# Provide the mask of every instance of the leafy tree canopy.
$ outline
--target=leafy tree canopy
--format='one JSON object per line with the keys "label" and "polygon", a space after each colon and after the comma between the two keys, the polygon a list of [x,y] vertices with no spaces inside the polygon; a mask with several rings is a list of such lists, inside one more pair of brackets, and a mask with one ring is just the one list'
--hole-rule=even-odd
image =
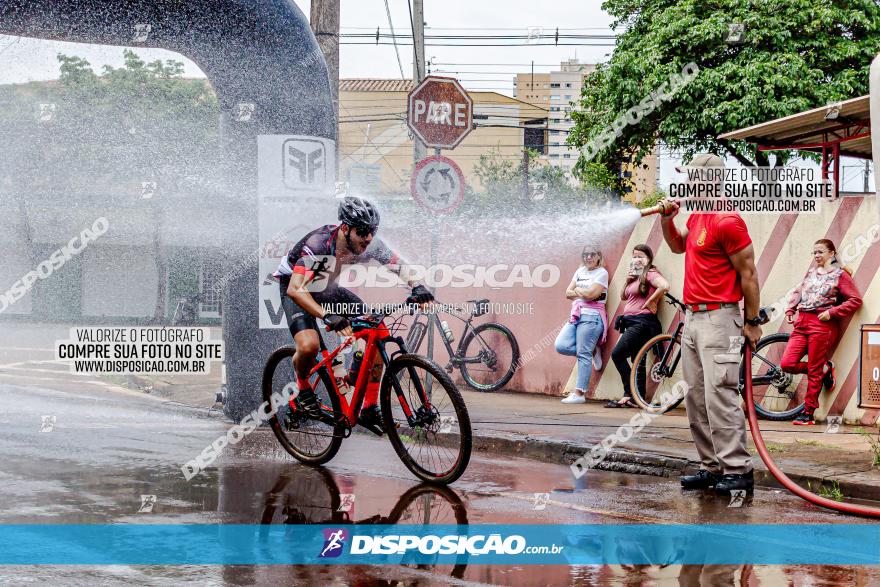
{"label": "leafy tree canopy", "polygon": [[[621,158],[630,151],[638,161],[651,152],[658,141],[684,153],[686,159],[704,151],[733,156],[745,165],[768,165],[767,155],[742,142],[721,143],[716,138],[719,134],[868,93],[868,67],[880,48],[880,4],[875,0],[712,0],[605,0],[602,8],[615,18],[614,28],[619,31],[618,43],[609,60],[586,78],[579,109],[571,113],[576,123],[568,142],[581,148],[612,126],[613,121],[694,62],[700,72],[636,124],[628,124],[610,145],[596,152],[591,161],[582,155],[575,169],[582,177],[619,189],[622,180],[614,171]],[[744,23],[744,39],[738,44],[728,37],[730,24]]]}

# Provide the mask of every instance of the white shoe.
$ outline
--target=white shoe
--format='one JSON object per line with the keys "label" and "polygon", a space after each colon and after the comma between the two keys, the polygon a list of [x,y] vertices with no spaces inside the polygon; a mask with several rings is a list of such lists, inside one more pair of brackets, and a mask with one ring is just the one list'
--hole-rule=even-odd
{"label": "white shoe", "polygon": [[580,404],[585,403],[585,395],[576,393],[577,392],[572,392],[566,397],[561,400],[561,403],[568,404]]}
{"label": "white shoe", "polygon": [[601,354],[597,346],[592,356],[592,365],[595,370],[602,370],[603,364]]}

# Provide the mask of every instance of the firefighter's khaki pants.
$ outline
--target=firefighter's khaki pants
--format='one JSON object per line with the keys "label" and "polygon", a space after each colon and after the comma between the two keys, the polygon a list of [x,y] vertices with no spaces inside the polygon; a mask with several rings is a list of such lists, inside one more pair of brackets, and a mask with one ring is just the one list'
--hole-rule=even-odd
{"label": "firefighter's khaki pants", "polygon": [[752,470],[751,458],[746,447],[746,427],[741,398],[737,390],[739,381],[743,318],[738,307],[726,307],[720,309],[701,312],[687,312],[682,339],[682,359],[684,380],[689,387],[685,402],[693,439],[704,469],[719,474],[742,474]]}

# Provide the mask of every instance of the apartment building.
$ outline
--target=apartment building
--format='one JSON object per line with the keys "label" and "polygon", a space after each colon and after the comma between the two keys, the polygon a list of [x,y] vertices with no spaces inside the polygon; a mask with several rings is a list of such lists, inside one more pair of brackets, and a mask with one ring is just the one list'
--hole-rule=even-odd
{"label": "apartment building", "polygon": [[[574,126],[570,113],[575,108],[582,91],[584,78],[596,69],[596,64],[582,63],[575,58],[561,62],[559,69],[549,72],[534,73],[530,72],[517,74],[514,79],[514,98],[548,109],[548,127],[545,141],[546,149],[541,159],[545,159],[552,165],[564,167],[570,173],[578,159],[579,151],[566,145],[568,136]],[[656,155],[652,154],[644,159],[639,166],[635,166],[629,161],[622,161],[619,171],[623,177],[631,180],[632,185],[627,193],[623,195],[624,199],[635,201],[654,193],[657,183],[657,168]]]}
{"label": "apartment building", "polygon": [[543,73],[518,73],[514,80],[514,97],[547,109],[549,118],[546,142],[547,148],[544,157],[553,165],[560,165],[570,170],[576,162],[578,155],[577,150],[569,148],[566,144],[567,137],[574,124],[570,117],[570,113],[579,97],[583,86],[583,78],[595,69],[596,65],[579,62],[576,58],[561,62],[559,70]]}

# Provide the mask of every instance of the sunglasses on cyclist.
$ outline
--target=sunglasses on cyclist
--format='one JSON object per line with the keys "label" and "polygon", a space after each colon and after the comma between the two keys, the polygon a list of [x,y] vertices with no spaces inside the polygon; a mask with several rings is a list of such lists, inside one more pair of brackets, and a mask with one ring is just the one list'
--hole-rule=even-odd
{"label": "sunglasses on cyclist", "polygon": [[584,258],[589,258],[598,257],[599,253],[595,252],[586,252],[582,254],[583,259]]}
{"label": "sunglasses on cyclist", "polygon": [[368,236],[375,235],[378,229],[377,227],[369,228],[371,227],[358,227],[354,229],[355,233],[361,238],[367,238]]}

